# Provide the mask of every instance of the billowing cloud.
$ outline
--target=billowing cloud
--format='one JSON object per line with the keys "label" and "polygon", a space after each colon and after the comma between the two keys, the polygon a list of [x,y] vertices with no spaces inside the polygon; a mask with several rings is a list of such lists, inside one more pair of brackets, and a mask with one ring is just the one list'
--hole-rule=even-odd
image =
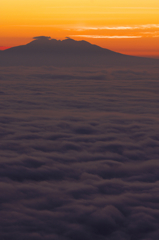
{"label": "billowing cloud", "polygon": [[1,89],[0,94],[1,100],[0,133],[1,142],[0,149],[0,238],[10,240],[95,240],[128,240],[132,239],[145,240],[158,240],[159,232],[159,209],[158,205],[159,199],[159,176],[158,172],[159,166],[159,127],[158,105],[159,101],[158,92],[158,68],[146,66],[145,68],[128,69],[90,68],[81,68],[29,67],[20,67],[0,68]]}

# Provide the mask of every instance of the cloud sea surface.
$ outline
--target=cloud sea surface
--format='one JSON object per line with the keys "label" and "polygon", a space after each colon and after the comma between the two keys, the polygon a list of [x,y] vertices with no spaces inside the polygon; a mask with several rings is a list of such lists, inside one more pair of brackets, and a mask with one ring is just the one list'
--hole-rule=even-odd
{"label": "cloud sea surface", "polygon": [[1,140],[0,151],[0,236],[2,240],[117,240],[158,240],[159,236],[159,105],[159,81],[157,68],[115,69],[105,69],[77,68],[71,69],[47,67],[39,68],[14,67],[6,68],[0,67],[0,136]]}

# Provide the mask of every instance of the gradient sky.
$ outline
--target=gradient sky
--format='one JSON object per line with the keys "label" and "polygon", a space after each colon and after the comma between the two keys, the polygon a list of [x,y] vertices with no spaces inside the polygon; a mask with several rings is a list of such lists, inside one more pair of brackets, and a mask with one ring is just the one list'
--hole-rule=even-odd
{"label": "gradient sky", "polygon": [[127,1],[123,0],[106,0],[108,1],[102,0],[51,0],[2,0],[0,11],[0,47],[21,45],[30,42],[33,37],[43,35],[58,39],[63,39],[67,36],[77,40],[86,40],[90,42],[112,50],[128,54],[148,56],[159,56],[159,0],[131,0]]}

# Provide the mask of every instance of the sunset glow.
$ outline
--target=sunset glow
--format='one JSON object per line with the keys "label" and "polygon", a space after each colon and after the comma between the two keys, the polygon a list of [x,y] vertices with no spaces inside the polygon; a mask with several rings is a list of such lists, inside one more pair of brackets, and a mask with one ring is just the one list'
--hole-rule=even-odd
{"label": "sunset glow", "polygon": [[69,0],[43,0],[39,1],[35,0],[7,0],[1,2],[0,15],[0,49],[4,49],[4,47],[10,47],[25,44],[31,41],[34,36],[50,36],[51,38],[62,39],[68,36],[76,40],[84,40],[115,51],[127,54],[146,56],[159,57],[159,0],[139,0],[121,1],[117,0],[113,1],[98,0],[75,0],[77,1]]}

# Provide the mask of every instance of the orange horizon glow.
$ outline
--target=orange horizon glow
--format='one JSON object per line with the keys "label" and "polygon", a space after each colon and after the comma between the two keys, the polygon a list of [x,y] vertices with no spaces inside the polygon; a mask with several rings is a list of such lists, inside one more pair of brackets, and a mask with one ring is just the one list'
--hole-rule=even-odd
{"label": "orange horizon glow", "polygon": [[1,3],[0,16],[0,45],[4,48],[27,44],[36,36],[49,36],[53,38],[62,40],[68,37],[78,40],[85,40],[89,42],[114,51],[130,55],[142,56],[159,57],[159,0],[137,0],[126,2],[123,0],[108,1],[102,0],[75,0],[77,1],[69,0],[41,0],[40,2],[36,0],[23,0],[23,2],[19,0],[8,0]]}
{"label": "orange horizon glow", "polygon": [[11,48],[11,46],[0,46],[0,50],[5,50]]}

